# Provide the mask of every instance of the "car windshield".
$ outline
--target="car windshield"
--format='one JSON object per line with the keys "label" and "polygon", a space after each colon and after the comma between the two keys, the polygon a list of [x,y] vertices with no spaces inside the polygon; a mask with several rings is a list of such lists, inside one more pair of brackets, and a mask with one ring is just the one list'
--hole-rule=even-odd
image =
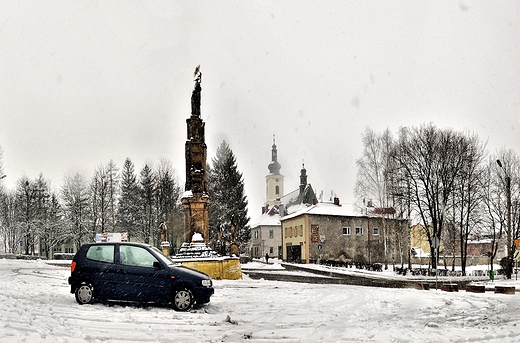
{"label": "car windshield", "polygon": [[153,251],[154,250],[157,254],[156,258],[157,257],[162,260],[162,261],[168,265],[172,265],[174,264],[172,260],[171,260],[166,256],[157,248],[155,247],[151,247]]}

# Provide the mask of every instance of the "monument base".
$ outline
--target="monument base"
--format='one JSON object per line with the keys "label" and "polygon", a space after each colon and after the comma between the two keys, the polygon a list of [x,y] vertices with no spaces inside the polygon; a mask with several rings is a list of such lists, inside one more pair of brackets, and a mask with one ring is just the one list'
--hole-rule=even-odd
{"label": "monument base", "polygon": [[194,259],[176,260],[176,262],[180,262],[183,266],[203,272],[209,275],[213,280],[221,280],[225,279],[232,280],[237,280],[242,279],[241,267],[239,258],[233,257],[217,257],[219,258],[201,259]]}
{"label": "monument base", "polygon": [[192,243],[183,243],[177,254],[171,257],[174,262],[181,263],[183,266],[203,272],[210,276],[212,279],[219,280],[225,279],[234,280],[242,279],[242,275],[240,261],[239,257],[231,257],[221,256],[211,249],[209,245],[203,242],[202,237],[199,233],[193,234]]}

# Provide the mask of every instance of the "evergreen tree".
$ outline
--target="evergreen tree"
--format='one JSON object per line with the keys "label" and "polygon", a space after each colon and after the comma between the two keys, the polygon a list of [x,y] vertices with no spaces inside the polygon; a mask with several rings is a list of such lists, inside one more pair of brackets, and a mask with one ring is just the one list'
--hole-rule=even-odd
{"label": "evergreen tree", "polygon": [[126,158],[121,173],[121,193],[118,206],[118,226],[121,232],[127,232],[129,237],[130,238],[137,234],[138,214],[140,208],[139,203],[140,195],[139,186],[137,181],[137,177],[135,173],[134,165],[130,158]]}
{"label": "evergreen tree", "polygon": [[242,174],[238,169],[235,156],[227,143],[224,140],[217,149],[216,157],[211,160],[213,165],[208,171],[208,185],[210,198],[209,213],[210,235],[210,240],[214,247],[222,253],[238,253],[244,250],[250,239],[251,234],[249,224],[249,219],[247,211],[247,198],[244,192],[244,184]]}
{"label": "evergreen tree", "polygon": [[138,235],[145,243],[153,243],[154,237],[157,241],[156,234],[155,205],[156,179],[152,169],[147,163],[140,172],[140,203],[141,207],[140,212],[140,231]]}

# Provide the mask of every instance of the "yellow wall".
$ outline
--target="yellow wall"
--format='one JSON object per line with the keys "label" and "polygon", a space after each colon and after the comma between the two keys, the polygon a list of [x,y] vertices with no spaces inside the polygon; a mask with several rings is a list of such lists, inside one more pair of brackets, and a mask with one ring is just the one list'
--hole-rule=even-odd
{"label": "yellow wall", "polygon": [[182,265],[187,267],[193,269],[200,271],[209,275],[213,279],[217,280],[228,279],[233,280],[242,279],[242,275],[240,262],[238,258],[224,258],[226,259],[214,260],[209,259],[207,260],[188,260],[182,261]]}
{"label": "yellow wall", "polygon": [[[411,248],[416,247],[421,248],[423,252],[428,253],[430,253],[430,247],[426,233],[424,227],[421,225],[416,225],[411,227]],[[432,231],[432,228],[430,228],[430,235]]]}
{"label": "yellow wall", "polygon": [[309,235],[308,220],[308,216],[306,215],[294,219],[290,219],[282,223],[282,231],[283,253],[283,259],[286,260],[287,258],[287,244],[291,242],[291,245],[301,245],[301,259],[307,263],[309,263],[309,250],[308,239]]}

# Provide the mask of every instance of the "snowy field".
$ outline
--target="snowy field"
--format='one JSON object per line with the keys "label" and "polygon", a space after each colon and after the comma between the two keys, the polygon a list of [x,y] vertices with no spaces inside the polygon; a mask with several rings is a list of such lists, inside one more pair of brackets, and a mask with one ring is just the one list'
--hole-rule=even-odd
{"label": "snowy field", "polygon": [[[215,294],[207,306],[187,313],[179,313],[170,309],[157,307],[139,308],[97,304],[80,306],[69,292],[67,281],[70,272],[68,268],[50,265],[43,261],[29,261],[0,259],[0,342],[259,342],[357,342],[361,341],[386,342],[517,342],[520,338],[520,293],[513,295],[495,294],[489,291],[483,294],[461,292],[453,293],[433,290],[393,289],[336,285],[323,285],[245,279],[237,281],[215,281]],[[495,284],[501,284],[502,280],[495,280]]]}

